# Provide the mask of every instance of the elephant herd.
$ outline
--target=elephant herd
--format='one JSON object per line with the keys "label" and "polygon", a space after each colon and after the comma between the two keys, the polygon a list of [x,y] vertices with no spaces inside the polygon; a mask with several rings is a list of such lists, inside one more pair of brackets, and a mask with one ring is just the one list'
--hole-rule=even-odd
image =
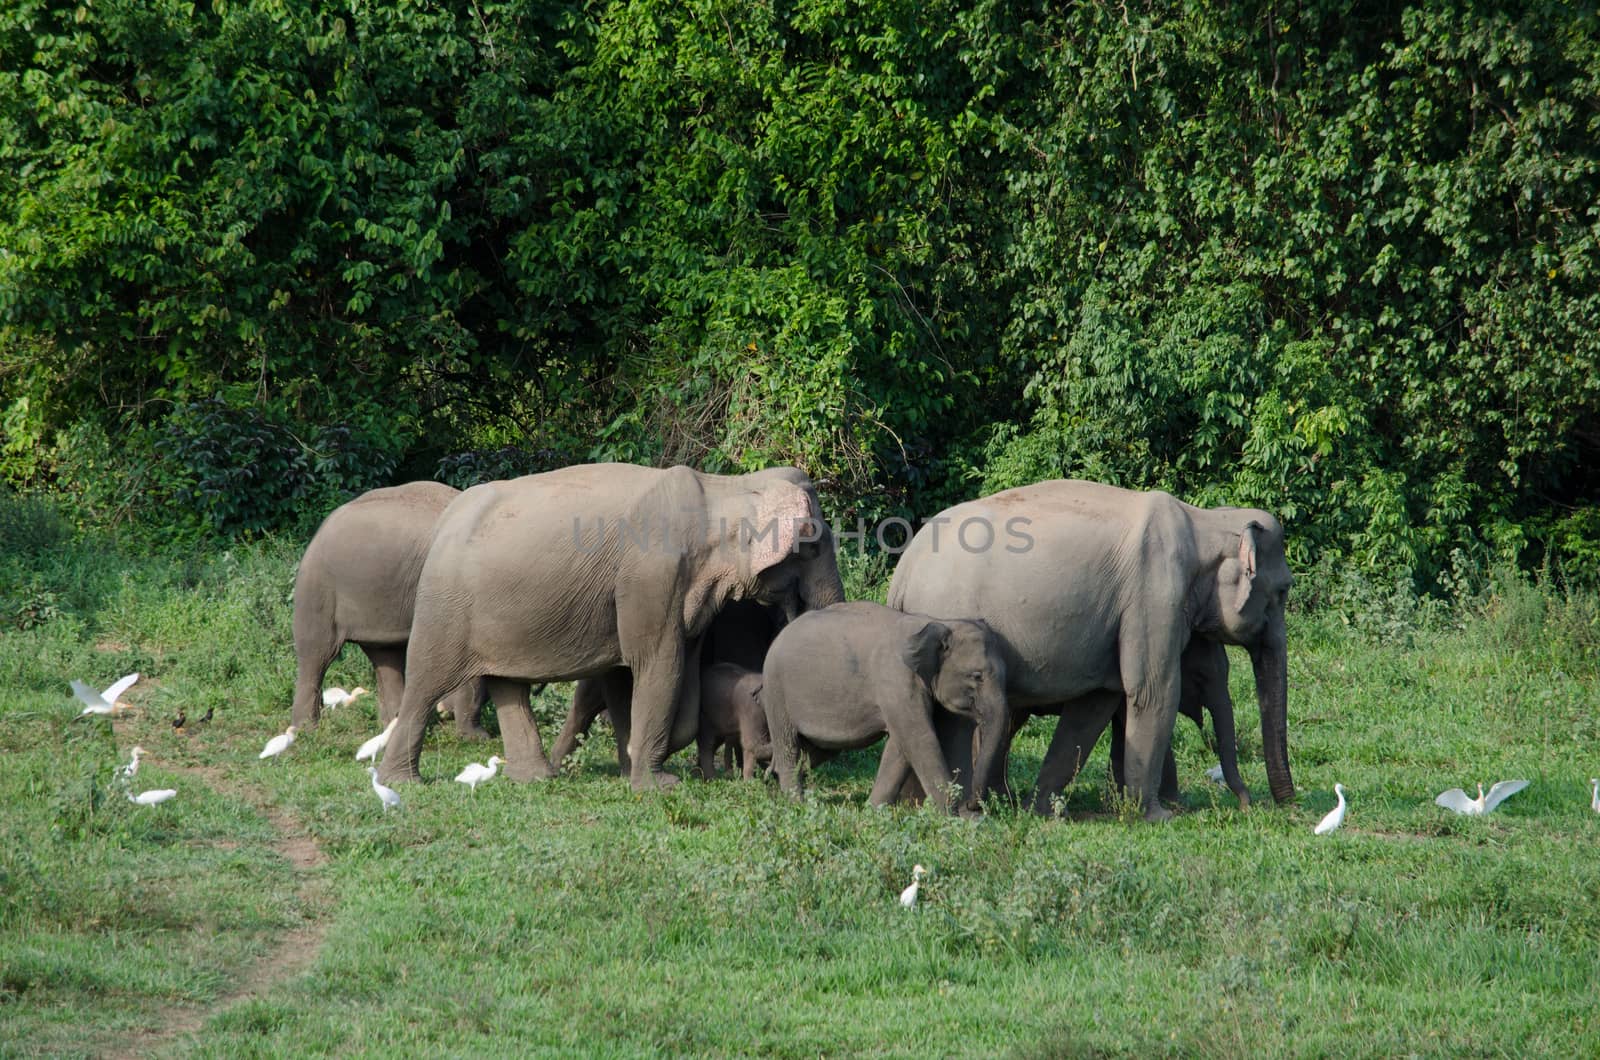
{"label": "elephant herd", "polygon": [[[876,805],[907,797],[973,813],[984,794],[1009,794],[1007,760],[1012,734],[1034,713],[1060,716],[1033,794],[1033,808],[1046,814],[1108,725],[1113,729],[1113,770],[1150,820],[1170,816],[1160,800],[1177,796],[1170,742],[1176,715],[1212,712],[1226,783],[1247,803],[1238,768],[1224,644],[1246,647],[1254,667],[1270,790],[1278,802],[1294,796],[1287,755],[1285,601],[1291,583],[1279,521],[1260,509],[1198,509],[1166,495],[1069,480],[1042,482],[955,506],[924,523],[899,559],[885,605],[845,600],[834,543],[810,479],[793,467],[733,475],[595,463],[458,490],[430,481],[371,491],[332,512],[308,545],[295,580],[293,629],[298,668],[292,722],[315,725],[325,671],[345,642],[356,642],[372,660],[383,721],[397,720],[378,775],[388,785],[416,780],[426,727],[434,712],[453,713],[463,735],[482,738],[478,710],[487,698],[496,705],[509,778],[525,781],[552,776],[602,710],[615,728],[619,763],[636,790],[678,783],[662,766],[671,753],[697,743],[701,773],[711,776],[717,746],[729,744],[748,778],[768,759],[784,791],[799,794],[803,765],[886,738],[871,798]],[[577,680],[570,713],[548,758],[528,703],[546,682]]]}

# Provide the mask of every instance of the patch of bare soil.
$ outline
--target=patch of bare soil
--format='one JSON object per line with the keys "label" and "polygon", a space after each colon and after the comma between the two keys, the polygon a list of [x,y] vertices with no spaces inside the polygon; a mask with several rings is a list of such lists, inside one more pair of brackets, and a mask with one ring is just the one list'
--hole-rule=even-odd
{"label": "patch of bare soil", "polygon": [[235,1005],[252,1000],[310,970],[321,950],[330,923],[326,915],[326,888],[319,871],[329,860],[300,820],[288,811],[267,802],[260,791],[241,783],[217,766],[183,766],[168,764],[168,768],[193,777],[220,793],[243,799],[268,820],[275,833],[271,847],[291,865],[298,877],[297,897],[309,918],[304,924],[278,934],[270,951],[251,965],[234,988],[208,1005],[172,1004],[159,1014],[158,1026],[127,1036],[116,1052],[123,1055],[146,1055],[155,1053],[200,1030],[205,1021]]}

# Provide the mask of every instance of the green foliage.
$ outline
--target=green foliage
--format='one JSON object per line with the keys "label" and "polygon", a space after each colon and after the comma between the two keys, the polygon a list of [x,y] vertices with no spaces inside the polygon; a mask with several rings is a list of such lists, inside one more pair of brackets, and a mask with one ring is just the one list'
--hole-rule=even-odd
{"label": "green foliage", "polygon": [[[1069,474],[1274,510],[1288,522],[1297,567],[1331,553],[1373,574],[1442,588],[1454,553],[1551,570],[1580,585],[1600,579],[1600,117],[1600,13],[1546,0],[1489,8],[1457,3],[1350,10],[1348,4],[1096,5],[901,0],[486,2],[451,11],[416,6],[19,0],[0,17],[0,476],[92,496],[83,518],[165,523],[176,533],[245,533],[310,522],[365,483],[441,473],[457,484],[568,460],[682,461],[725,472],[790,461],[827,480],[840,515],[928,514],[977,490]],[[143,509],[102,483],[148,483]],[[226,424],[193,409],[221,394]]]}

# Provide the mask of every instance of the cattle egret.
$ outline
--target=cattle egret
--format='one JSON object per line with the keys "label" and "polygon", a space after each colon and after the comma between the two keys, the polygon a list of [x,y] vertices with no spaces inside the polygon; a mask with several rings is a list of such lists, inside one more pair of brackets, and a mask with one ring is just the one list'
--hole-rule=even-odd
{"label": "cattle egret", "polygon": [[400,808],[401,804],[399,794],[391,788],[384,785],[378,780],[376,768],[370,766],[366,768],[371,778],[372,788],[381,800],[385,813],[390,808]]}
{"label": "cattle egret", "polygon": [[128,794],[129,801],[140,805],[153,806],[168,800],[177,794],[176,789],[153,789],[141,793],[136,796],[132,794]]}
{"label": "cattle egret", "polygon": [[1206,775],[1210,780],[1219,785],[1226,786],[1222,765],[1220,763],[1207,770]]}
{"label": "cattle egret", "polygon": [[1527,779],[1496,782],[1485,795],[1482,783],[1478,783],[1479,798],[1471,800],[1461,788],[1451,789],[1439,795],[1435,800],[1436,804],[1460,814],[1475,816],[1491,813],[1502,801],[1529,786]]}
{"label": "cattle egret", "polygon": [[901,892],[899,902],[902,907],[911,908],[915,906],[917,902],[920,881],[926,871],[922,865],[918,864],[913,867],[913,879],[910,885]]}
{"label": "cattle egret", "polygon": [[468,784],[474,794],[477,784],[491,779],[496,775],[497,767],[505,761],[496,756],[490,756],[487,765],[476,763],[470,763],[454,778],[458,782]]}
{"label": "cattle egret", "polygon": [[83,682],[75,680],[70,683],[75,696],[86,705],[80,713],[80,717],[87,715],[104,715],[112,713],[116,706],[118,698],[140,678],[139,673],[132,673],[121,678],[103,691],[98,692]]}
{"label": "cattle egret", "polygon": [[262,759],[273,758],[279,756],[294,742],[298,727],[290,725],[285,732],[270,739],[265,746],[258,757]]}
{"label": "cattle egret", "polygon": [[145,752],[143,748],[136,745],[130,751],[130,762],[118,768],[117,773],[117,779],[124,783],[131,780],[137,773],[140,762],[140,758]]}
{"label": "cattle egret", "polygon": [[1347,808],[1344,791],[1342,784],[1335,783],[1335,790],[1337,797],[1337,805],[1314,827],[1314,834],[1319,835],[1329,834],[1339,828],[1342,824]]}
{"label": "cattle egret", "polygon": [[1600,778],[1592,778],[1589,780],[1593,790],[1593,794],[1591,802],[1591,808],[1595,813],[1600,813]]}
{"label": "cattle egret", "polygon": [[359,686],[350,692],[340,687],[328,688],[322,692],[322,703],[325,708],[332,709],[348,704],[360,696],[369,693],[365,688]]}
{"label": "cattle egret", "polygon": [[358,762],[368,758],[376,762],[376,756],[386,747],[387,743],[399,720],[398,714],[389,723],[381,733],[369,739],[362,744],[356,753],[355,757]]}

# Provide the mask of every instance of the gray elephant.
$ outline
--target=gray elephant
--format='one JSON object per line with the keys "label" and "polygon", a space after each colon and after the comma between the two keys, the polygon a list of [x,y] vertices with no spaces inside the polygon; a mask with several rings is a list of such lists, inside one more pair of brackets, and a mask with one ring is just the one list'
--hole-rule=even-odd
{"label": "gray elephant", "polygon": [[[1128,788],[1150,820],[1171,816],[1159,801],[1159,785],[1181,696],[1183,655],[1195,637],[1249,649],[1255,673],[1269,786],[1279,803],[1295,796],[1288,758],[1285,605],[1292,580],[1285,557],[1282,525],[1269,513],[1256,509],[1201,509],[1159,492],[1138,492],[1082,481],[1055,480],[1015,489],[948,509],[918,531],[899,562],[887,596],[891,605],[911,613],[984,618],[1003,645],[1012,710],[1062,714],[1040,773],[1034,809],[1049,813],[1049,798],[1060,790],[1117,709],[1126,709],[1126,741],[1121,755]],[[970,726],[962,733],[958,719],[940,733],[948,756],[970,756]],[[987,791],[1004,790],[1004,761],[984,780]]]}
{"label": "gray elephant", "polygon": [[700,724],[698,736],[698,764],[701,775],[708,780],[715,776],[715,754],[717,747],[725,743],[735,750],[745,779],[752,779],[759,760],[771,758],[771,742],[766,715],[760,697],[763,685],[763,674],[732,663],[718,662],[702,670]]}
{"label": "gray elephant", "polygon": [[[312,537],[299,564],[293,592],[293,635],[298,668],[291,720],[299,729],[315,726],[321,717],[321,686],[329,666],[347,641],[357,643],[374,666],[381,721],[385,724],[399,712],[403,694],[407,643],[410,635],[417,583],[439,515],[461,492],[440,482],[421,481],[369,491],[332,511]],[[468,738],[486,738],[479,724],[480,689],[470,685],[451,693],[442,706],[454,713],[459,733]]]}
{"label": "gray elephant", "polygon": [[[600,713],[607,713],[614,731],[620,770],[625,777],[632,773],[627,747],[631,728],[629,703],[632,689],[631,674],[623,668],[610,674],[581,680],[577,684],[566,720],[549,755],[553,769],[559,770],[575,748],[579,737],[587,733]],[[722,661],[759,673],[770,645],[784,621],[782,609],[752,601],[729,601],[715,616],[701,644],[701,681],[709,667]],[[670,747],[669,754],[682,749],[681,745]]]}
{"label": "gray elephant", "polygon": [[[1229,665],[1225,646],[1202,637],[1193,637],[1183,655],[1179,713],[1191,719],[1204,735],[1203,710],[1211,713],[1215,735],[1215,749],[1219,759],[1223,782],[1238,799],[1242,808],[1249,808],[1249,793],[1239,772],[1233,701],[1228,687]],[[1110,756],[1114,783],[1125,788],[1125,707],[1113,714]],[[1166,801],[1176,801],[1179,796],[1175,758],[1169,746],[1163,767],[1159,796]]]}
{"label": "gray elephant", "polygon": [[698,733],[700,640],[723,603],[738,598],[778,603],[787,615],[837,602],[844,596],[832,541],[809,479],[793,467],[728,477],[682,468],[658,469],[622,464],[594,464],[475,486],[458,497],[441,516],[419,580],[400,721],[385,751],[380,778],[390,785],[416,779],[431,702],[474,677],[485,677],[499,712],[510,778],[523,781],[553,774],[528,707],[529,686],[606,674],[623,666],[632,674],[630,749],[633,787],[640,789],[677,783],[661,767],[674,741],[686,746]]}
{"label": "gray elephant", "polygon": [[978,769],[1003,761],[1009,733],[1004,664],[997,640],[983,622],[934,618],[902,613],[875,603],[856,601],[798,617],[779,634],[767,655],[761,697],[772,739],[772,765],[784,790],[799,795],[801,750],[828,752],[867,746],[887,733],[888,737],[869,801],[878,806],[891,801],[913,771],[934,804],[948,811],[953,781],[935,726],[935,717],[949,711],[973,722],[978,734]]}

